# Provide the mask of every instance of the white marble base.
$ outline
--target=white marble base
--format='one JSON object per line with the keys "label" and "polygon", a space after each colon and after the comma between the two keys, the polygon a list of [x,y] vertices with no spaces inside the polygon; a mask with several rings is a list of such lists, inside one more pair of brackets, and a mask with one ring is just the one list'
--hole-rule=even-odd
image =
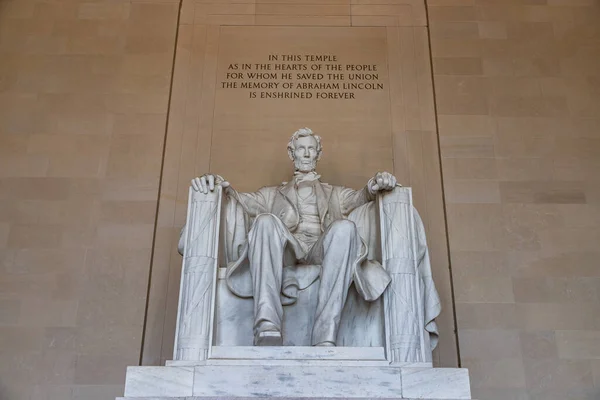
{"label": "white marble base", "polygon": [[262,365],[258,364],[238,365],[211,364],[191,366],[145,367],[128,367],[124,399],[131,400],[186,400],[214,398],[224,399],[257,398],[286,398],[293,399],[308,398],[313,399],[322,398],[333,399],[337,398],[352,399],[371,398],[386,399],[446,399],[451,400],[470,399],[469,377],[467,369],[447,368],[428,368],[382,365],[359,366],[340,363],[336,365],[329,359],[325,365],[315,362],[303,364]]}

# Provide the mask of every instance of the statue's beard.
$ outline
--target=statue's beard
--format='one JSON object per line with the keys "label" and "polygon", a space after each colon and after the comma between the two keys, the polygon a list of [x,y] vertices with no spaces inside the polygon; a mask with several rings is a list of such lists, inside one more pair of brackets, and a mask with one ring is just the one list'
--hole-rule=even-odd
{"label": "statue's beard", "polygon": [[314,171],[316,168],[317,161],[315,160],[308,160],[300,158],[294,160],[294,162],[295,170],[301,172],[306,173]]}

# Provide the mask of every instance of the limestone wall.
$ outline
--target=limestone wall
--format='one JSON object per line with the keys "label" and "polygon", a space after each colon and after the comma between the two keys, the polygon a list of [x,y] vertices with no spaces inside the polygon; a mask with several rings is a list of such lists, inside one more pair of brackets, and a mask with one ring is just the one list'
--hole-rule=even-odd
{"label": "limestone wall", "polygon": [[428,3],[438,118],[461,361],[471,372],[474,399],[592,399],[600,397],[600,269],[598,264],[600,236],[600,80],[600,6],[594,0],[475,1],[432,0]]}
{"label": "limestone wall", "polygon": [[0,398],[10,400],[39,399],[109,399],[122,394],[125,366],[139,362],[165,131],[179,3],[164,1],[117,2],[107,1],[17,1],[3,1],[0,5]]}
{"label": "limestone wall", "polygon": [[[359,187],[377,170],[393,170],[401,183],[412,186],[417,207],[425,220],[436,282],[445,306],[440,325],[442,340],[434,358],[437,365],[470,367],[474,399],[594,399],[600,391],[600,274],[597,261],[600,238],[600,122],[599,71],[600,7],[595,0],[428,0],[236,0],[67,0],[8,0],[0,3],[0,399],[109,399],[121,395],[126,365],[157,365],[171,358],[181,257],[176,253],[176,240],[184,218],[189,178],[208,171],[223,174],[241,191],[279,183],[292,171],[284,149],[291,132],[306,125],[323,135],[325,149],[320,170],[324,181]],[[231,65],[277,64],[341,64],[345,80],[338,89],[282,88],[288,78],[277,76],[278,88],[242,88]],[[352,71],[378,74],[359,83],[382,84],[373,88],[344,89]],[[261,92],[310,92],[315,98],[261,98]],[[333,77],[305,79],[313,83],[336,83]],[[346,66],[368,65],[377,70],[356,71]],[[336,56],[311,60],[304,56]]]}

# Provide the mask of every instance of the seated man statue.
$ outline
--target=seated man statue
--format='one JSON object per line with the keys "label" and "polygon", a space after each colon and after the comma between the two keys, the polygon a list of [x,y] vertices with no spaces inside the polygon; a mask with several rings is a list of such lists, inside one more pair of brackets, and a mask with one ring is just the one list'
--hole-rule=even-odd
{"label": "seated man statue", "polygon": [[194,190],[207,193],[220,185],[229,199],[236,201],[248,218],[253,219],[242,254],[227,269],[227,283],[231,291],[240,297],[254,297],[254,345],[282,345],[283,305],[294,303],[298,291],[320,278],[316,311],[312,333],[312,345],[317,346],[335,346],[342,313],[350,285],[354,282],[357,291],[365,299],[371,301],[379,297],[390,282],[389,274],[378,264],[363,268],[368,249],[354,222],[347,219],[348,215],[358,207],[374,200],[377,192],[392,190],[396,185],[396,178],[388,172],[377,173],[364,188],[357,190],[322,183],[315,169],[322,152],[321,138],[305,127],[294,133],[288,144],[288,154],[294,165],[294,175],[291,181],[276,187],[264,187],[253,193],[238,193],[221,176],[208,174],[191,181]]}

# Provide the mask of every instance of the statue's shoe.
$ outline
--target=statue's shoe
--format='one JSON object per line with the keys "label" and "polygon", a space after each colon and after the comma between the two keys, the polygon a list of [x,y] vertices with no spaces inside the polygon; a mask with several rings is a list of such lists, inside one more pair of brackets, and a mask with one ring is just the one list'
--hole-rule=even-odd
{"label": "statue's shoe", "polygon": [[325,341],[318,343],[313,346],[320,347],[336,347],[336,344],[332,342],[328,341]]}
{"label": "statue's shoe", "polygon": [[281,332],[273,330],[258,332],[255,336],[254,342],[256,346],[283,346],[283,341],[282,337]]}

